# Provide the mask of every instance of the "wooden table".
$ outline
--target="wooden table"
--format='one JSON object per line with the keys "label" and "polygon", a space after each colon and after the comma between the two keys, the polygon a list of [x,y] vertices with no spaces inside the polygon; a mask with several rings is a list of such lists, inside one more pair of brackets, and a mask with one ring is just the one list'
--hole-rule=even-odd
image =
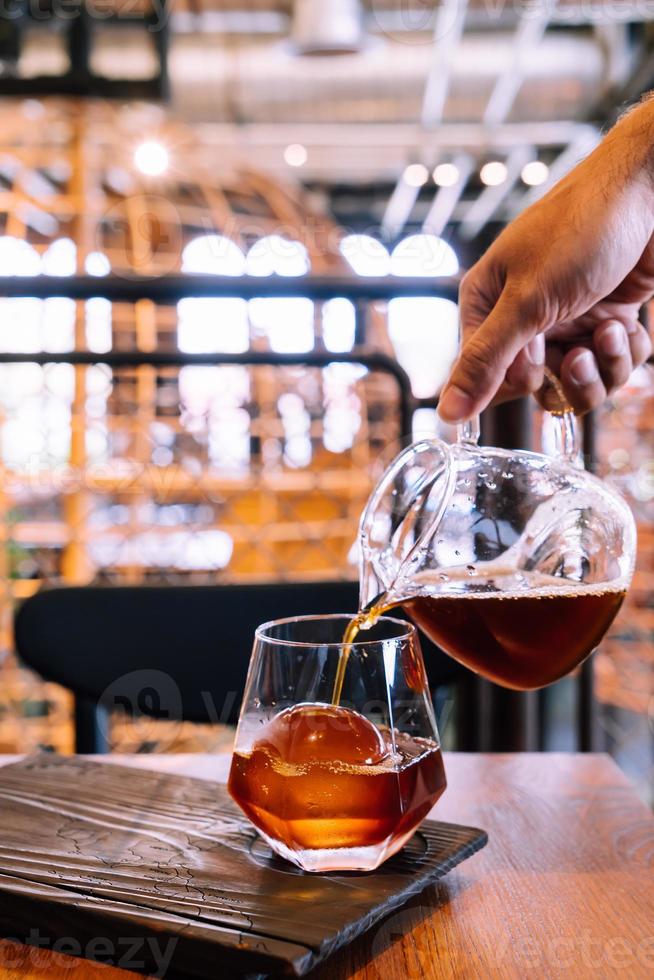
{"label": "wooden table", "polygon": [[[310,980],[420,980],[434,978],[598,978],[619,977],[629,980],[654,976],[654,818],[613,762],[606,756],[549,754],[495,755],[450,755],[446,757],[449,787],[434,811],[439,818],[480,826],[489,831],[490,844],[410,905],[312,973]],[[135,973],[0,941],[0,980],[133,980]],[[108,761],[214,779],[226,779],[228,756],[156,756],[110,757]],[[0,765],[12,760],[0,756]]]}

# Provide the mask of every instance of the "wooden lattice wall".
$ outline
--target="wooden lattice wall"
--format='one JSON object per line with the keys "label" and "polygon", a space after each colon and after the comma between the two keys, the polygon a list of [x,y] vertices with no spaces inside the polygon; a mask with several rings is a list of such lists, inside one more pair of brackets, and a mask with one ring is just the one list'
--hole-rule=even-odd
{"label": "wooden lattice wall", "polygon": [[[68,705],[51,685],[43,686],[15,667],[11,654],[11,613],[14,603],[49,583],[310,579],[356,576],[351,553],[359,514],[383,462],[399,447],[398,393],[391,379],[338,363],[322,368],[286,367],[126,368],[110,370],[101,360],[107,350],[177,350],[183,318],[211,351],[232,350],[238,333],[240,349],[267,351],[284,333],[289,306],[217,305],[158,306],[146,299],[135,304],[52,300],[0,300],[0,348],[10,351],[52,350],[53,364],[0,365],[0,588],[3,598],[4,702],[0,703],[0,751],[44,744],[69,749]],[[294,190],[279,186],[249,166],[235,173],[223,173],[220,159],[208,160],[189,130],[166,117],[157,107],[33,101],[0,104],[0,257],[7,273],[96,274],[162,276],[184,270],[185,247],[202,236],[219,236],[245,252],[269,236],[301,243],[313,273],[345,272],[338,246],[340,233],[328,219],[312,211]],[[171,164],[161,176],[146,178],[134,166],[134,150],[146,138],[167,146]],[[56,353],[68,350],[97,350],[98,364],[77,367],[56,363]],[[312,347],[325,351],[326,309],[316,302],[311,312]],[[371,343],[387,349],[382,316],[371,316]],[[223,254],[207,252],[208,271],[222,271]]]}

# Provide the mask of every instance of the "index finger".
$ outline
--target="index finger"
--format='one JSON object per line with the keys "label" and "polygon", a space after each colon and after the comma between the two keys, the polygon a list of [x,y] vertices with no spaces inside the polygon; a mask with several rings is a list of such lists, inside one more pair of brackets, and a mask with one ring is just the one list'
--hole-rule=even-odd
{"label": "index finger", "polygon": [[[446,422],[457,423],[466,421],[483,410],[491,401],[502,385],[508,369],[520,351],[540,332],[537,320],[524,309],[509,292],[505,289],[492,311],[478,328],[467,337],[439,401],[439,413]],[[463,324],[463,334],[467,332]]]}

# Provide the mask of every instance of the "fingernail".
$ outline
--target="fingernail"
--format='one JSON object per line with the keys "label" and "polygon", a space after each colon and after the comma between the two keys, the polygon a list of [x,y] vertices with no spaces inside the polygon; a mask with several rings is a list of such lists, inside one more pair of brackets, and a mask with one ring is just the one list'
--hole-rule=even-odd
{"label": "fingernail", "polygon": [[527,344],[525,352],[527,360],[534,365],[540,366],[544,364],[545,358],[545,339],[543,334],[538,334]]}
{"label": "fingernail", "polygon": [[451,385],[446,390],[441,397],[438,407],[439,414],[445,421],[453,423],[461,421],[469,417],[472,413],[472,409],[473,405],[472,400],[462,389],[455,385]]}
{"label": "fingernail", "polygon": [[598,340],[598,345],[603,354],[611,358],[619,357],[627,352],[627,340],[624,327],[618,322],[614,322],[603,331]]}
{"label": "fingernail", "polygon": [[589,385],[599,380],[599,374],[594,356],[589,350],[580,353],[573,359],[569,367],[569,371],[573,381],[580,386],[584,386]]}

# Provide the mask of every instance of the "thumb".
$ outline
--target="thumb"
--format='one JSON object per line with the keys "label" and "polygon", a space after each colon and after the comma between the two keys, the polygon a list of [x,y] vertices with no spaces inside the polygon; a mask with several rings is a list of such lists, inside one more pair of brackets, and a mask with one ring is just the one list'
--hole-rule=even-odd
{"label": "thumb", "polygon": [[[500,296],[494,308],[484,321],[466,340],[439,400],[438,412],[445,422],[454,423],[466,421],[483,410],[491,401],[504,381],[508,369],[520,351],[539,332],[539,324],[530,317],[516,296],[505,290]],[[465,335],[466,325],[462,323],[462,331]]]}

